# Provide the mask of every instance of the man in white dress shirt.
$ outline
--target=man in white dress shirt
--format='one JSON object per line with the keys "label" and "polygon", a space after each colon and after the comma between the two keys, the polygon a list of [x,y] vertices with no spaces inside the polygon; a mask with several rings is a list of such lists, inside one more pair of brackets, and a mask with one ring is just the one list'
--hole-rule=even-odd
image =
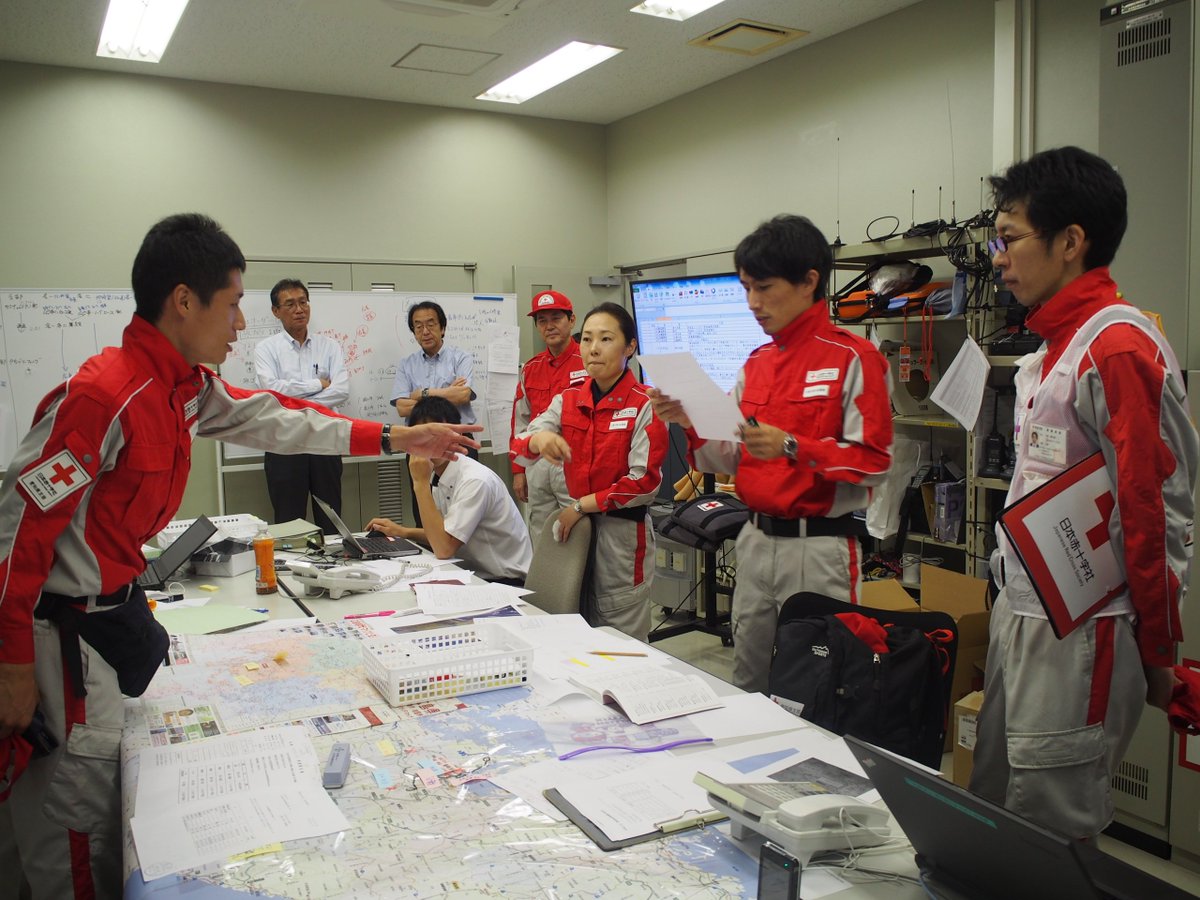
{"label": "man in white dress shirt", "polygon": [[[255,353],[256,376],[259,387],[335,409],[345,403],[349,395],[349,378],[341,348],[332,338],[309,332],[310,304],[308,290],[302,282],[294,279],[282,279],[271,290],[272,313],[282,324],[284,330],[258,343]],[[276,522],[285,522],[298,518],[311,520],[329,535],[337,530],[315,503],[310,518],[308,511],[310,494],[325,501],[341,515],[341,457],[309,454],[284,455],[267,452],[263,455],[267,484]]]}
{"label": "man in white dress shirt", "polygon": [[[505,484],[492,469],[466,455],[453,460],[432,460],[409,453],[408,459],[415,497],[422,525],[415,528],[403,526],[385,518],[371,519],[366,529],[419,541],[429,546],[439,559],[458,558],[479,577],[488,581],[522,586],[532,558],[532,545],[522,517]],[[427,397],[416,402],[407,420],[408,424],[431,423],[459,423],[459,412],[452,402],[442,397]]]}

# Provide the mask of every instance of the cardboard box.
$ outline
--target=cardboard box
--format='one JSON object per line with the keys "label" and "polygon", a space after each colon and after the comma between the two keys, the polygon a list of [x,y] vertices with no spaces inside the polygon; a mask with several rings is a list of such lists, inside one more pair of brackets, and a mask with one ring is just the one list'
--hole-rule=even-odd
{"label": "cardboard box", "polygon": [[[989,634],[990,612],[986,604],[987,581],[927,564],[921,564],[921,608],[926,611],[940,611],[948,613],[955,619],[958,630],[958,644],[951,693],[951,704],[955,703],[970,692],[982,689],[982,663],[986,658]],[[950,749],[952,737],[948,728],[946,750]]]}
{"label": "cardboard box", "polygon": [[954,724],[953,731],[954,740],[953,753],[953,782],[962,787],[967,788],[973,766],[973,753],[975,745],[977,720],[983,697],[982,691],[973,691],[962,698],[955,704],[953,715]]}
{"label": "cardboard box", "polygon": [[256,564],[252,545],[228,539],[226,539],[202,549],[193,555],[191,559],[195,571],[198,575],[231,577],[255,570]]}
{"label": "cardboard box", "polygon": [[885,609],[899,611],[919,611],[920,609],[916,601],[896,579],[881,579],[883,580],[861,582],[859,591],[860,601],[863,606],[879,609]]}

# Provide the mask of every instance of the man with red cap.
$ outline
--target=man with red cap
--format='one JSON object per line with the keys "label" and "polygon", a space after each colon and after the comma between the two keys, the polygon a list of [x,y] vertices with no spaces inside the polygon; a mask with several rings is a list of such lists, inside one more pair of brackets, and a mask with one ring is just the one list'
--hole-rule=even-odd
{"label": "man with red cap", "polygon": [[[513,408],[511,433],[515,435],[525,430],[529,423],[547,409],[552,399],[569,386],[582,383],[587,374],[580,355],[579,345],[572,335],[575,319],[571,300],[559,291],[547,290],[533,296],[529,314],[547,348],[524,363],[519,377]],[[512,465],[514,491],[518,499],[528,504],[530,532],[535,541],[548,516],[572,503],[562,469],[539,459],[527,469],[514,461]]]}

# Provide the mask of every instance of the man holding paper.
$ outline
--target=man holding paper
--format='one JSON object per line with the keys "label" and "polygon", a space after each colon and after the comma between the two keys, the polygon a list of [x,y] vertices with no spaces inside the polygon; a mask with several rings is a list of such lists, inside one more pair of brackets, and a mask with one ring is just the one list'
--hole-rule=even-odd
{"label": "man holding paper", "polygon": [[859,541],[866,528],[851,515],[867,506],[870,486],[881,481],[891,463],[892,430],[886,361],[870,342],[832,325],[825,292],[833,260],[827,240],[809,219],[783,214],[763,224],[739,243],[733,258],[751,311],[771,341],[753,352],[738,375],[733,395],[745,420],[737,440],[702,440],[681,402],[652,389],[648,391],[658,417],[686,428],[692,465],[701,471],[736,472],[737,493],[752,511],[737,540],[738,578],[733,602],[734,684],[748,691],[766,691],[779,607],[790,595],[807,590],[857,604],[861,556]]}
{"label": "man holding paper", "polygon": [[[1099,451],[1116,492],[1099,497],[1077,530],[1094,550],[1111,540],[1124,569],[1125,585],[1112,585],[1114,595],[1075,629],[1057,639],[1021,558],[1000,527],[990,572],[1000,589],[991,617],[991,639],[970,788],[977,793],[1073,838],[1093,838],[1113,819],[1110,779],[1126,750],[1146,701],[1165,708],[1172,696],[1175,643],[1182,639],[1179,610],[1191,555],[1194,486],[1200,454],[1200,443],[1189,417],[1182,378],[1171,347],[1146,316],[1122,299],[1108,269],[1127,227],[1126,194],[1122,179],[1108,162],[1075,147],[1043,151],[990,179],[996,202],[996,239],[988,244],[1001,279],[1028,313],[1027,325],[1046,340],[1038,351],[1023,358],[1016,374],[1015,470],[1006,505],[1012,504]],[[1061,586],[1061,594],[1079,592],[1076,584]]]}

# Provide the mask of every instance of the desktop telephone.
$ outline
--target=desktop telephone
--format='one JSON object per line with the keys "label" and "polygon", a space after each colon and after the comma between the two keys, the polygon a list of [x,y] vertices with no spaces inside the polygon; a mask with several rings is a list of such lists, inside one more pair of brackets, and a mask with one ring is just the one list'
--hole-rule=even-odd
{"label": "desktop telephone", "polygon": [[832,830],[840,834],[844,828],[875,828],[886,827],[888,820],[888,810],[864,803],[846,795],[826,794],[816,794],[787,801],[780,805],[776,819],[778,826],[794,832],[800,837],[810,834],[818,834],[825,830]]}
{"label": "desktop telephone", "polygon": [[708,800],[714,808],[727,814],[731,821],[731,834],[736,839],[743,840],[756,833],[779,845],[805,862],[816,852],[849,848],[865,848],[886,843],[892,836],[888,810],[866,804],[850,796],[830,794],[817,794],[798,797],[784,801],[776,809],[767,809],[737,802],[737,797],[727,791],[714,792],[710,786],[702,784],[708,791]]}
{"label": "desktop telephone", "polygon": [[378,591],[393,586],[401,577],[403,570],[392,575],[383,576],[363,566],[350,565],[336,566],[332,568],[320,568],[311,562],[296,560],[289,563],[290,571],[304,587],[306,596],[315,596],[327,590],[330,598],[336,600],[350,593]]}

